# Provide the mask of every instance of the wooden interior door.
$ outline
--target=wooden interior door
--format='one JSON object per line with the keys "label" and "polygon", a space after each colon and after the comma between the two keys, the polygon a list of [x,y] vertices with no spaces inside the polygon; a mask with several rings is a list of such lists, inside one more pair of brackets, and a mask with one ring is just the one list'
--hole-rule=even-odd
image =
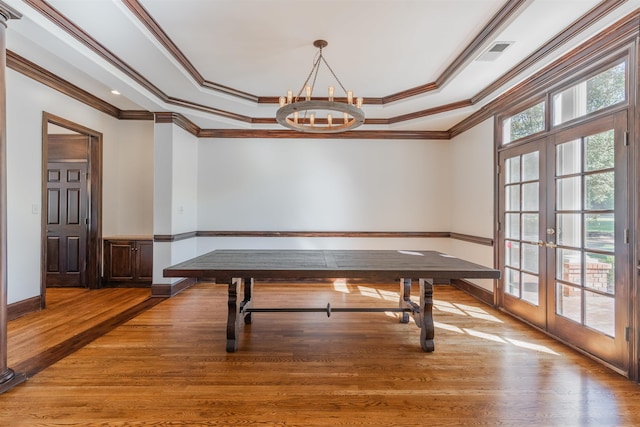
{"label": "wooden interior door", "polygon": [[47,167],[46,244],[46,285],[60,287],[86,287],[87,249],[87,209],[88,205],[87,182],[87,162],[50,162]]}

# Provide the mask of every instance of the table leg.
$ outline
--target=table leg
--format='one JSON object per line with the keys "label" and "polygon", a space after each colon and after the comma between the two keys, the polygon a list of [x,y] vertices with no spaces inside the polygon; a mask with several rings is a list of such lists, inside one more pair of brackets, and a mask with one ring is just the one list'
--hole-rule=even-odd
{"label": "table leg", "polygon": [[229,282],[228,291],[228,308],[227,331],[227,335],[226,352],[235,352],[238,348],[239,325],[241,320],[240,311],[240,305],[238,300],[238,296],[240,288],[241,278],[231,278]]}
{"label": "table leg", "polygon": [[[241,307],[244,310],[250,308],[252,304],[252,294],[254,281],[253,278],[244,278],[243,283],[244,281],[244,296]],[[244,324],[251,324],[252,320],[251,312],[244,312]]]}
{"label": "table leg", "polygon": [[434,341],[434,335],[433,306],[433,279],[420,279],[420,316],[422,321],[420,341],[422,349],[426,352],[433,352],[435,348]]}
{"label": "table leg", "polygon": [[[403,309],[410,305],[405,302],[410,301],[411,295],[411,288],[412,280],[410,279],[400,278],[400,293],[399,308]],[[408,323],[410,317],[408,312],[402,312],[400,318],[400,323]]]}

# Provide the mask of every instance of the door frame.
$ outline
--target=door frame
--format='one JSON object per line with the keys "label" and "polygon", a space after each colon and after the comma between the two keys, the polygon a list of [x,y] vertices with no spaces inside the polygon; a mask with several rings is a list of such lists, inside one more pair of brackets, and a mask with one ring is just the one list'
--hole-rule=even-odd
{"label": "door frame", "polygon": [[[496,229],[496,239],[495,258],[497,267],[503,272],[503,277],[497,281],[494,290],[496,306],[519,318],[545,331],[547,327],[547,312],[546,308],[548,296],[548,287],[542,286],[547,282],[539,267],[538,274],[539,279],[538,286],[539,305],[535,306],[529,302],[509,295],[505,292],[506,274],[506,254],[504,243],[506,239],[505,234],[507,226],[503,216],[505,210],[505,179],[507,172],[503,164],[507,158],[518,156],[538,151],[540,156],[539,167],[539,184],[538,196],[539,207],[538,211],[539,217],[539,241],[546,237],[541,232],[546,228],[547,215],[544,183],[546,182],[547,170],[548,165],[544,158],[547,141],[547,137],[543,136],[531,140],[525,144],[520,144],[503,148],[497,152],[496,163],[499,167],[495,178],[497,183],[496,192],[496,224],[500,224]],[[538,245],[539,260],[545,252],[544,248]]]}
{"label": "door frame", "polygon": [[87,253],[86,257],[87,263],[86,273],[87,287],[91,289],[98,289],[101,285],[101,270],[102,250],[101,246],[102,226],[102,187],[103,137],[101,133],[47,112],[43,112],[42,127],[42,138],[41,193],[42,197],[41,204],[41,254],[40,258],[41,284],[41,295],[40,302],[41,308],[45,308],[46,304],[46,213],[44,208],[47,203],[47,189],[46,174],[48,162],[48,125],[53,124],[70,130],[88,136],[87,181],[87,192],[89,200],[88,213],[87,244]]}
{"label": "door frame", "polygon": [[[603,333],[594,331],[589,328],[574,328],[571,320],[556,313],[557,291],[555,287],[550,294],[548,320],[548,332],[566,341],[576,342],[583,341],[584,344],[576,346],[589,354],[599,354],[598,359],[607,360],[611,368],[627,376],[630,370],[631,338],[628,334],[632,325],[633,310],[629,304],[633,294],[633,268],[631,230],[632,218],[633,194],[629,191],[632,179],[630,171],[630,145],[624,143],[629,129],[628,111],[625,109],[554,133],[550,140],[550,149],[554,151],[559,144],[578,138],[595,134],[605,129],[613,129],[615,133],[615,207],[615,257],[616,261],[615,272],[615,336],[607,338]],[[548,263],[552,262],[555,266],[549,270],[548,282],[554,283],[556,279],[557,261],[550,251]],[[547,216],[553,220],[552,228],[557,229],[553,204],[549,199]],[[553,163],[556,153],[549,157],[549,161]],[[582,253],[588,252],[583,243]],[[550,198],[555,198],[555,194],[550,194]],[[623,295],[620,300],[617,295]],[[554,179],[551,175],[547,179]]]}

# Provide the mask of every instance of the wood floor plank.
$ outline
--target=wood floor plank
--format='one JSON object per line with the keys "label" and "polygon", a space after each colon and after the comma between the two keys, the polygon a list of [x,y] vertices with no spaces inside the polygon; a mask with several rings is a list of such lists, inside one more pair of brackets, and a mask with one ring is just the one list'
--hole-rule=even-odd
{"label": "wood floor plank", "polygon": [[[253,322],[240,333],[239,352],[226,354],[226,286],[201,283],[151,308],[56,363],[0,397],[0,425],[23,426],[368,426],[425,426],[494,425],[517,426],[628,426],[640,424],[640,386],[531,328],[449,286],[435,286],[436,352],[423,353],[418,342],[419,330],[414,324],[400,324],[396,313],[334,313],[329,319],[324,313],[253,313]],[[395,306],[398,284],[283,285],[259,283],[254,289],[255,306],[345,306]]]}
{"label": "wood floor plank", "polygon": [[95,327],[113,319],[150,298],[150,289],[138,288],[106,288],[98,290],[91,290],[80,288],[49,288],[47,292],[47,307],[43,310],[23,316],[8,323],[7,337],[7,360],[10,367],[19,366],[16,370],[25,369],[25,363],[32,374],[35,366],[26,362],[42,357],[46,353],[50,353],[52,349],[68,346],[71,340],[78,341],[78,336],[96,334]]}

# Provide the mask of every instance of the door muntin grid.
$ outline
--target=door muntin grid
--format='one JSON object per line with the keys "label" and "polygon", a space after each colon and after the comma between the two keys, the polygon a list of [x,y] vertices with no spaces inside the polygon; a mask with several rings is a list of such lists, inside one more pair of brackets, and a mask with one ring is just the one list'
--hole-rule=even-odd
{"label": "door muntin grid", "polygon": [[539,307],[539,284],[540,234],[539,230],[540,218],[540,155],[539,150],[505,159],[505,181],[504,185],[505,199],[504,221],[505,227],[504,239],[505,249],[505,292],[512,297],[519,299]]}
{"label": "door muntin grid", "polygon": [[555,269],[556,301],[555,313],[608,336],[615,336],[615,209],[614,130],[602,132],[562,143],[556,146],[555,201],[556,240]]}

